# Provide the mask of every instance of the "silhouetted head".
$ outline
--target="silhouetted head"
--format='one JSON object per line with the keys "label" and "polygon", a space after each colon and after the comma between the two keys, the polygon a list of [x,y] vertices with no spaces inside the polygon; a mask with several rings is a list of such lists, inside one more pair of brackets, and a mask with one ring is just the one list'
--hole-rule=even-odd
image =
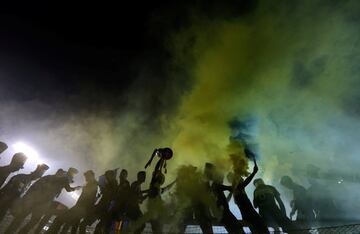
{"label": "silhouetted head", "polygon": [[126,180],[128,176],[128,171],[126,169],[122,169],[119,176],[120,181]]}
{"label": "silhouetted head", "polygon": [[73,178],[77,173],[78,175],[78,170],[76,168],[70,167],[67,172],[67,175],[71,178]]}
{"label": "silhouetted head", "polygon": [[107,170],[105,173],[105,177],[107,181],[108,182],[112,182],[116,181],[116,174],[114,170]]}
{"label": "silhouetted head", "polygon": [[35,177],[33,178],[38,178],[42,177],[49,168],[49,166],[45,164],[39,164],[35,170],[35,171],[32,172],[32,175]]}
{"label": "silhouetted head", "polygon": [[74,182],[73,180],[76,174],[78,174],[78,170],[76,168],[70,167],[66,173],[66,177],[68,178],[69,183],[73,183]]}
{"label": "silhouetted head", "polygon": [[167,160],[171,159],[173,155],[173,153],[172,149],[167,147],[168,148],[162,148],[158,149],[159,156],[164,159]]}
{"label": "silhouetted head", "polygon": [[146,178],[146,172],[145,171],[141,171],[137,173],[137,180],[142,183],[145,182]]}
{"label": "silhouetted head", "polygon": [[263,180],[264,179],[258,178],[256,179],[255,179],[253,183],[256,188],[259,186],[264,185],[265,184]]}
{"label": "silhouetted head", "polygon": [[64,171],[64,170],[60,168],[60,169],[57,170],[55,174],[55,176],[60,177],[65,177],[66,175],[66,171]]}
{"label": "silhouetted head", "polygon": [[280,181],[281,185],[286,186],[284,187],[290,188],[293,184],[293,183],[292,179],[288,176],[283,176]]}
{"label": "silhouetted head", "polygon": [[14,170],[19,170],[23,168],[25,163],[27,159],[26,155],[23,153],[19,152],[19,153],[14,154],[10,163],[10,166],[14,168]]}
{"label": "silhouetted head", "polygon": [[86,182],[90,182],[95,180],[95,173],[91,170],[89,170],[85,172],[84,175]]}
{"label": "silhouetted head", "polygon": [[2,142],[0,142],[0,154],[5,151],[8,147],[6,143]]}

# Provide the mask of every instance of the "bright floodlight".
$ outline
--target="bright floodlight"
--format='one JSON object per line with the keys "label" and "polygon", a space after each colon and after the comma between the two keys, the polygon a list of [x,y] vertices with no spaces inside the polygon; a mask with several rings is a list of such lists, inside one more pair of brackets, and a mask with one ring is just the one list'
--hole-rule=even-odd
{"label": "bright floodlight", "polygon": [[18,142],[14,144],[13,147],[16,152],[21,152],[25,154],[28,158],[28,160],[33,161],[36,163],[40,163],[40,161],[39,154],[30,146],[22,142]]}

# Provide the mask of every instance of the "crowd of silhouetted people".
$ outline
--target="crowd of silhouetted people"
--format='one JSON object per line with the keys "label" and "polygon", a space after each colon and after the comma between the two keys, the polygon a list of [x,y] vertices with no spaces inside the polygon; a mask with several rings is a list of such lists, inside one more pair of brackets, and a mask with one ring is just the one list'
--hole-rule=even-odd
{"label": "crowd of silhouetted people", "polygon": [[[108,170],[97,179],[95,174],[91,169],[83,173],[86,181],[84,186],[70,187],[78,170],[71,167],[67,170],[59,169],[53,174],[44,176],[45,172],[49,169],[49,165],[41,164],[32,172],[28,174],[17,174],[9,178],[11,174],[18,171],[24,167],[28,156],[21,152],[14,154],[9,165],[0,167],[0,222],[11,215],[11,221],[5,228],[4,234],[21,233],[45,233],[49,234],[62,233],[86,233],[86,228],[96,224],[95,233],[141,233],[144,229],[146,223],[151,223],[152,233],[163,233],[165,224],[176,222],[170,229],[172,233],[184,233],[187,225],[190,223],[199,225],[203,233],[213,233],[213,225],[223,225],[229,234],[244,233],[243,227],[247,226],[254,233],[269,233],[268,227],[290,233],[295,233],[299,230],[309,228],[316,222],[327,219],[336,210],[330,198],[329,200],[319,186],[315,184],[308,189],[296,183],[288,176],[283,176],[280,183],[294,193],[289,216],[287,216],[284,204],[277,189],[270,185],[265,184],[261,178],[254,179],[258,169],[255,159],[252,172],[246,177],[238,176],[232,172],[227,174],[228,185],[224,185],[224,176],[214,163],[205,163],[204,170],[188,165],[186,174],[165,186],[166,164],[173,154],[170,148],[155,149],[145,169],[151,166],[151,162],[156,158],[157,162],[151,174],[151,180],[147,189],[143,189],[142,185],[146,180],[146,170],[137,172],[137,179],[131,184],[128,180],[128,172],[125,168],[121,170],[117,180],[117,170]],[[68,193],[77,190],[82,191],[75,205],[69,209],[61,203],[55,200],[65,188]],[[162,196],[166,191],[173,190],[175,186],[178,196],[171,203],[166,205],[162,200]],[[229,203],[232,196],[241,213],[242,221],[238,220],[230,210]],[[252,181],[255,187],[253,203],[249,199],[245,189]],[[188,183],[191,191],[181,192],[181,185]],[[0,154],[7,149],[7,144],[0,142]],[[143,212],[140,204],[147,199],[147,210]],[[296,214],[296,220],[292,219]],[[49,222],[54,217],[53,221]]]}

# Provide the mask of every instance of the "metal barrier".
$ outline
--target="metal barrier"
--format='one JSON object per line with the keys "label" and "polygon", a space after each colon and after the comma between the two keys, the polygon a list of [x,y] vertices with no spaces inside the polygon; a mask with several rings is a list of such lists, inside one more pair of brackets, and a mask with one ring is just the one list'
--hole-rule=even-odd
{"label": "metal barrier", "polygon": [[[335,225],[329,224],[329,226],[324,227],[320,227],[307,229],[295,230],[290,233],[299,234],[309,234],[307,233],[314,234],[360,234],[360,224],[358,221],[357,223],[340,225]],[[187,226],[185,233],[188,234],[202,234],[200,227],[194,223]],[[0,233],[4,233],[4,228],[8,225],[12,218],[9,214],[0,224]],[[214,234],[227,234],[227,233],[224,227],[217,225],[213,227]],[[151,228],[150,224],[146,224],[146,226],[143,232],[145,234],[152,234]],[[169,228],[166,224],[164,227],[164,234],[168,233],[169,234],[176,234],[169,231]],[[87,233],[92,234],[94,230],[94,227],[88,227]],[[249,229],[245,224],[243,229],[245,233],[251,233]],[[270,227],[270,234],[276,233],[280,234],[285,232],[275,232]],[[44,231],[48,228],[45,226]]]}

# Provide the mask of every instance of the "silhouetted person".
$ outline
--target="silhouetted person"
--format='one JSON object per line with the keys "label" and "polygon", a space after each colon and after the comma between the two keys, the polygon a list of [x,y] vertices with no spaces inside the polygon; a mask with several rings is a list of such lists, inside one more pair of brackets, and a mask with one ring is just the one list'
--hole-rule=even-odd
{"label": "silhouetted person", "polygon": [[125,215],[130,221],[130,227],[132,230],[134,234],[140,234],[143,230],[145,227],[145,223],[139,223],[139,221],[143,216],[143,214],[140,208],[140,205],[147,196],[144,196],[143,192],[141,189],[141,185],[145,182],[146,178],[146,172],[144,171],[140,171],[137,175],[137,180],[132,183],[131,186],[130,191],[130,195],[127,199],[126,204],[126,211]]}
{"label": "silhouetted person", "polygon": [[146,168],[151,165],[152,160],[158,155],[159,159],[153,171],[149,189],[146,191],[148,199],[148,212],[144,216],[138,223],[149,221],[151,225],[152,232],[157,234],[162,233],[163,227],[162,219],[165,215],[165,211],[163,202],[161,198],[161,193],[165,190],[161,187],[165,181],[165,177],[162,171],[163,169],[166,174],[166,161],[172,158],[173,154],[172,150],[169,148],[161,148],[159,149],[155,149],[152,154],[150,159],[144,167]]}
{"label": "silhouetted person", "polygon": [[307,191],[304,187],[300,185],[295,183],[289,176],[283,176],[281,179],[280,183],[285,187],[293,191],[292,211],[291,216],[296,212],[297,212],[297,217],[296,219],[297,223],[305,228],[308,228],[311,223],[315,220],[315,216],[311,204],[312,206],[311,201],[307,193]]}
{"label": "silhouetted person", "polygon": [[[255,208],[259,208],[259,213],[264,220],[268,226],[274,227],[277,230],[279,226],[286,232],[297,229],[295,225],[291,220],[287,218],[286,213],[285,207],[280,197],[280,193],[272,186],[265,184],[263,180],[259,178],[254,180],[254,184],[256,188],[254,191],[254,201],[253,203]],[[277,206],[276,201],[278,204]]]}
{"label": "silhouetted person", "polygon": [[165,210],[161,210],[161,208],[163,204],[163,202],[161,198],[161,187],[164,183],[165,181],[165,177],[163,173],[162,174],[162,169],[164,166],[165,160],[161,158],[160,158],[156,165],[152,175],[148,193],[148,208],[150,213],[152,217],[151,216],[150,222],[153,233],[154,233],[158,234],[163,232],[162,215],[164,211]]}
{"label": "silhouetted person", "polygon": [[128,175],[128,171],[126,169],[122,169],[119,175],[119,184],[118,186],[115,194],[114,199],[111,203],[110,207],[109,214],[103,222],[105,226],[110,227],[110,226],[115,228],[116,229],[119,223],[118,221],[123,217],[125,210],[125,203],[128,198],[130,191],[130,184],[128,180],[127,179]]}
{"label": "silhouetted person", "polygon": [[210,163],[205,163],[204,171],[202,173],[197,171],[196,167],[189,165],[181,167],[178,172],[177,183],[175,194],[176,199],[174,201],[179,210],[174,211],[177,218],[178,223],[172,228],[176,229],[174,233],[185,233],[186,227],[188,223],[194,220],[198,223],[203,233],[213,234],[212,222],[214,218],[211,211],[218,210],[215,197],[211,189],[210,180],[214,165]]}
{"label": "silhouetted person", "polygon": [[14,206],[13,212],[14,214],[14,218],[8,227],[5,233],[9,234],[16,233],[16,231],[21,225],[27,216],[31,213],[31,218],[29,222],[18,232],[21,233],[27,233],[38,223],[42,216],[46,213],[50,206],[53,200],[61,193],[62,189],[64,189],[68,192],[72,192],[79,187],[72,188],[69,183],[72,183],[73,176],[79,172],[74,168],[69,168],[68,173],[60,169],[53,175],[44,176],[34,183],[29,189],[22,199],[19,200]]}
{"label": "silhouetted person", "polygon": [[[256,174],[258,169],[255,159],[254,161],[254,165],[253,172],[244,180],[241,176],[239,182],[236,181],[233,174],[228,174],[228,179],[233,185],[233,192],[234,200],[238,207],[241,213],[243,220],[250,224],[251,233],[258,234],[262,234],[269,233],[268,229],[264,221],[261,217],[256,211],[252,205],[247,195],[245,190],[246,186],[250,183]],[[230,196],[228,200],[231,198]]]}
{"label": "silhouetted person", "polygon": [[7,212],[9,210],[16,200],[20,198],[25,192],[28,189],[32,182],[38,179],[43,176],[43,174],[50,168],[45,164],[41,164],[37,166],[36,170],[32,172],[29,174],[19,174],[12,177],[9,181],[0,191],[0,221],[3,219]]}
{"label": "silhouetted person", "polygon": [[[210,208],[207,204],[200,200],[196,199],[195,199],[191,205],[192,205],[195,220],[198,222],[201,229],[203,233],[205,233],[212,234],[213,232],[212,223],[213,217],[211,213]],[[214,165],[210,163],[205,163],[204,174],[204,181],[200,181],[202,187],[203,185],[203,189],[207,194],[207,198],[212,192],[209,179],[210,177],[211,179],[212,168],[213,170]]]}
{"label": "silhouetted person", "polygon": [[128,180],[127,181],[128,175],[128,171],[126,169],[122,169],[119,175],[119,183],[118,190],[120,195],[122,191],[126,191],[130,189],[130,184]]}
{"label": "silhouetted person", "polygon": [[127,181],[128,174],[127,170],[123,169],[122,169],[119,176],[119,183],[115,199],[115,204],[113,210],[113,218],[116,219],[120,218],[124,215],[126,202],[130,195],[130,184],[128,180]]}
{"label": "silhouetted person", "polygon": [[87,212],[90,212],[91,207],[95,204],[98,187],[98,184],[95,178],[95,173],[91,170],[84,172],[84,176],[86,181],[86,185],[82,187],[82,192],[80,196],[75,205],[70,209],[57,217],[46,233],[50,233],[54,234],[58,232],[63,225],[61,232],[62,234],[66,234],[71,227],[71,234],[76,234],[81,219],[86,216]]}
{"label": "silhouetted person", "polygon": [[84,234],[86,233],[86,227],[91,225],[100,218],[100,222],[96,226],[95,233],[109,233],[110,227],[106,226],[106,221],[108,220],[111,202],[115,199],[116,191],[117,193],[118,185],[116,179],[116,172],[113,170],[109,170],[104,173],[105,180],[105,184],[100,186],[101,197],[99,201],[91,210],[79,225],[79,233]]}
{"label": "silhouetted person", "polygon": [[24,153],[19,152],[19,153],[14,154],[11,161],[9,165],[4,166],[0,167],[0,187],[2,187],[4,183],[10,174],[14,172],[18,171],[23,168],[24,165],[27,159],[27,158]]}
{"label": "silhouetted person", "polygon": [[218,208],[221,212],[221,217],[220,221],[224,226],[228,233],[232,234],[239,233],[244,233],[241,226],[240,226],[238,221],[234,215],[232,213],[229,208],[229,205],[226,197],[224,193],[224,191],[232,191],[232,187],[223,185],[223,175],[215,169],[215,166],[211,164],[207,164],[208,168],[207,175],[208,179],[212,181],[211,190],[212,191],[216,198],[216,203],[218,207]]}

